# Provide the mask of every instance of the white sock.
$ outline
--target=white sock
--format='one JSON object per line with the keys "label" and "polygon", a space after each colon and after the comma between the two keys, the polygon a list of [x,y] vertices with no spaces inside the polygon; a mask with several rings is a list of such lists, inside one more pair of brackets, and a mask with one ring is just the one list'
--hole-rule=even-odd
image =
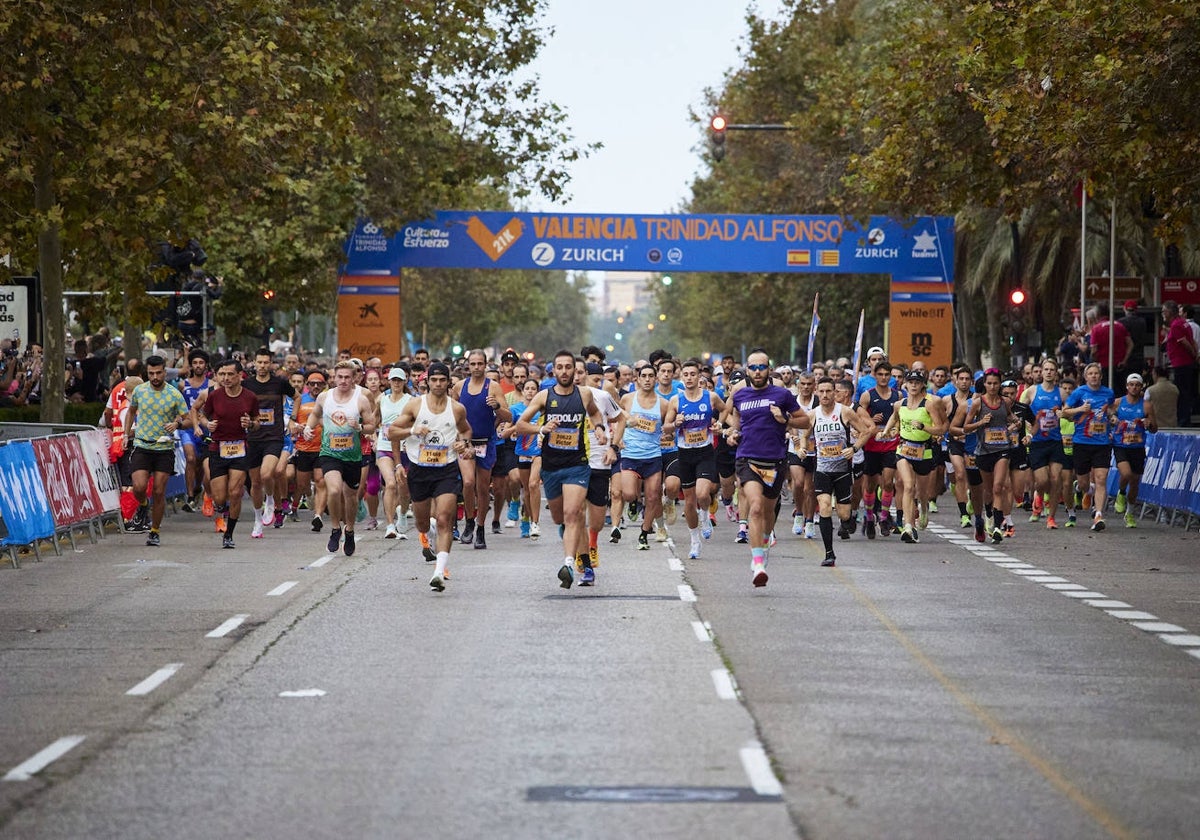
{"label": "white sock", "polygon": [[254,512],[255,523],[258,525],[261,525],[263,520],[263,510],[255,507]]}
{"label": "white sock", "polygon": [[446,552],[438,552],[437,555],[435,567],[435,575],[439,576],[443,575],[447,563],[450,555],[448,551]]}

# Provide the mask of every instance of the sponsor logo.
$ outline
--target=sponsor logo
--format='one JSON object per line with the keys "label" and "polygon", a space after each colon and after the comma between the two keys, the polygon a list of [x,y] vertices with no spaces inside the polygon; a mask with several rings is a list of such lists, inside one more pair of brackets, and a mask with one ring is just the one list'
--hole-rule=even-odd
{"label": "sponsor logo", "polygon": [[678,265],[682,263],[683,256],[683,252],[680,248],[674,247],[667,251],[667,259],[670,264],[674,265]]}
{"label": "sponsor logo", "polygon": [[556,254],[554,247],[548,243],[542,242],[538,242],[532,249],[531,256],[534,263],[539,266],[547,266],[554,262]]}
{"label": "sponsor logo", "polygon": [[584,248],[564,247],[562,251],[562,262],[567,263],[619,263],[624,262],[625,254],[625,248]]}
{"label": "sponsor logo", "polygon": [[471,239],[494,261],[499,260],[506,252],[522,235],[524,231],[524,225],[518,218],[511,219],[497,232],[493,232],[481,221],[476,216],[472,216],[467,224],[467,232]]}
{"label": "sponsor logo", "polygon": [[404,228],[402,244],[405,249],[428,248],[450,248],[450,234],[447,230],[416,225],[410,225]]}
{"label": "sponsor logo", "polygon": [[647,253],[647,257],[650,262],[656,264],[662,261],[663,255],[661,250],[657,248],[652,248]]}
{"label": "sponsor logo", "polygon": [[371,235],[375,235],[380,232],[380,228],[376,225],[372,223],[368,223],[363,226],[362,230],[364,234]]}
{"label": "sponsor logo", "polygon": [[807,266],[811,265],[811,251],[807,250],[787,250],[787,266]]}
{"label": "sponsor logo", "polygon": [[935,236],[930,233],[918,233],[914,239],[914,245],[912,253],[912,258],[938,258],[938,253]]}
{"label": "sponsor logo", "polygon": [[927,357],[932,355],[933,347],[933,336],[929,333],[919,333],[915,332],[911,334],[910,344],[912,355],[918,357]]}
{"label": "sponsor logo", "polygon": [[894,259],[899,257],[899,249],[895,248],[865,247],[859,246],[855,248],[854,255],[855,259]]}
{"label": "sponsor logo", "polygon": [[872,246],[881,246],[885,240],[885,232],[880,228],[876,227],[869,230],[867,236],[867,243]]}

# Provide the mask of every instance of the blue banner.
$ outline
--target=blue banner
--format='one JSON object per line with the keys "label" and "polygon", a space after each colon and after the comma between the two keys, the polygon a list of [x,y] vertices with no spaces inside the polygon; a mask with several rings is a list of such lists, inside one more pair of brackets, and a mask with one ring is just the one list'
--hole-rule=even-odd
{"label": "blue banner", "polygon": [[38,540],[52,537],[55,531],[55,525],[38,468],[32,443],[28,441],[16,441],[0,447],[0,516],[4,520],[8,533],[1,539],[4,545],[25,545]]}
{"label": "blue banner", "polygon": [[397,274],[401,268],[463,268],[634,271],[666,273],[697,272],[885,274],[953,279],[953,217],[920,217],[903,222],[885,217],[873,217],[865,229],[834,215],[628,215],[441,211],[428,221],[408,224],[390,237],[369,221],[360,221],[349,240],[344,274]]}
{"label": "blue banner", "polygon": [[[1180,433],[1160,432],[1146,434],[1147,457],[1137,501],[1200,516],[1200,436]],[[1107,485],[1110,498],[1115,496],[1120,481],[1115,463],[1109,474]]]}

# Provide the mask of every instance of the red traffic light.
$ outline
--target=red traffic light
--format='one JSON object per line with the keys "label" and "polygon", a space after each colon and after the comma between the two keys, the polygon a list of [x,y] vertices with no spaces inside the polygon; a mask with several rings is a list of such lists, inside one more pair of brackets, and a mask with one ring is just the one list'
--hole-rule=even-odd
{"label": "red traffic light", "polygon": [[265,290],[263,293],[263,298],[266,300],[271,300],[275,298],[275,294],[274,290]]}
{"label": "red traffic light", "polygon": [[1026,299],[1026,294],[1020,287],[1011,291],[1010,296],[1010,302],[1014,305],[1020,305],[1024,303]]}
{"label": "red traffic light", "polygon": [[710,125],[712,130],[715,132],[724,132],[727,127],[727,121],[723,116],[717,115],[712,117]]}

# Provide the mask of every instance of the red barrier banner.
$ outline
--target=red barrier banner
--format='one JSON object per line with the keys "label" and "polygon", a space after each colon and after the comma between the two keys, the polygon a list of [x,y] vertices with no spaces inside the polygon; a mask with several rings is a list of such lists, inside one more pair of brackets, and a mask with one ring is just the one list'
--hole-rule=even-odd
{"label": "red barrier banner", "polygon": [[77,439],[72,435],[37,439],[32,441],[37,464],[56,525],[60,527],[80,523],[99,516],[104,512],[89,468]]}

